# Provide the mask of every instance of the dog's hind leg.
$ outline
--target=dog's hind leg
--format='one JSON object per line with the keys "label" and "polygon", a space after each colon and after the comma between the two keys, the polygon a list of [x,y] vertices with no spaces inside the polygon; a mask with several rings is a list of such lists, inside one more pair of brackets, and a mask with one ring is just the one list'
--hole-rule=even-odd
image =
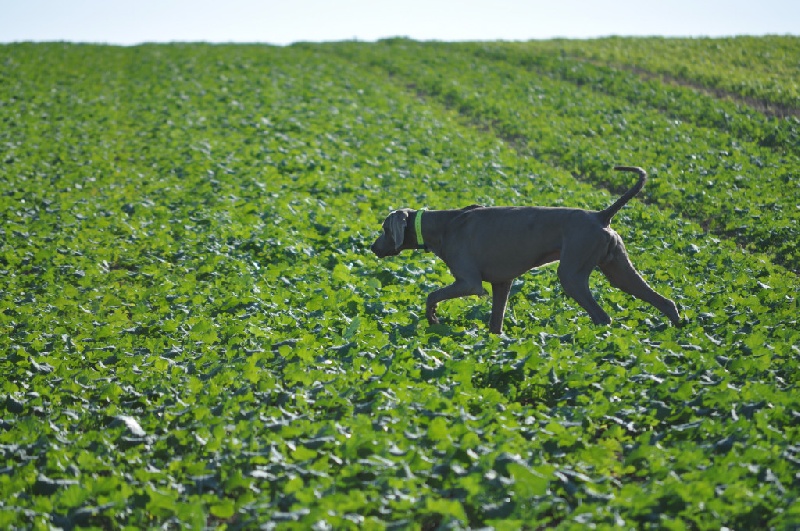
{"label": "dog's hind leg", "polygon": [[565,244],[561,250],[560,262],[557,271],[560,282],[566,294],[572,298],[583,308],[587,311],[594,324],[610,324],[611,320],[607,313],[603,310],[594,298],[589,288],[589,277],[597,263],[599,258],[606,251],[602,239],[592,238],[592,234],[587,234],[582,241],[572,239],[569,246]]}
{"label": "dog's hind leg", "polygon": [[630,260],[620,239],[610,260],[600,265],[601,270],[613,286],[631,295],[652,305],[668,317],[674,325],[681,326],[681,319],[676,306],[673,301],[664,297],[651,288],[635,269]]}
{"label": "dog's hind leg", "polygon": [[561,261],[558,268],[558,277],[565,292],[587,311],[594,324],[610,324],[611,320],[607,313],[603,310],[594,298],[589,288],[588,279],[596,263],[593,259],[592,254],[579,253],[569,248],[562,249]]}
{"label": "dog's hind leg", "polygon": [[558,272],[559,278],[565,292],[587,311],[594,324],[610,324],[611,320],[607,313],[603,310],[594,298],[589,288],[588,280],[590,272],[571,272],[567,269],[563,269],[559,267]]}

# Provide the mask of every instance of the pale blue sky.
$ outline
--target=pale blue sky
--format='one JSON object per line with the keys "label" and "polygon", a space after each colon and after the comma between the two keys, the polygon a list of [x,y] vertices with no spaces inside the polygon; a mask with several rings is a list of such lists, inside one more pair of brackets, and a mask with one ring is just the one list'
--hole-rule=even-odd
{"label": "pale blue sky", "polygon": [[390,36],[405,36],[422,40],[521,40],[560,37],[584,38],[609,35],[708,36],[780,34],[800,34],[800,0],[627,0],[605,1],[573,0],[399,0],[395,1],[375,0],[219,0],[0,0],[0,42],[60,40],[120,44],[179,41],[290,43],[300,41],[322,41],[356,39],[369,41]]}

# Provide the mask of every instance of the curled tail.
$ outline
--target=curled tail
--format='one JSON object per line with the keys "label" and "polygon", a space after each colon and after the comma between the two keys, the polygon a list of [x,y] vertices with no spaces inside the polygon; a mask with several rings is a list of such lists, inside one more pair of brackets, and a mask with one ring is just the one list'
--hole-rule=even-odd
{"label": "curled tail", "polygon": [[618,171],[627,171],[640,174],[638,182],[609,207],[599,212],[598,214],[604,226],[608,226],[613,216],[631,199],[641,191],[647,179],[647,174],[645,170],[639,167],[623,166],[615,166],[614,169]]}

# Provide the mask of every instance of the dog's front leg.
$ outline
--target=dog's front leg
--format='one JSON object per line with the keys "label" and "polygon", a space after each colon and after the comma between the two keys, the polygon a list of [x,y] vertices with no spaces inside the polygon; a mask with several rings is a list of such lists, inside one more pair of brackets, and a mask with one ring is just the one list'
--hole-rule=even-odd
{"label": "dog's front leg", "polygon": [[477,278],[469,277],[456,278],[455,283],[430,293],[427,298],[426,309],[426,317],[430,324],[438,324],[439,321],[436,315],[436,308],[439,303],[445,300],[472,295],[484,295],[486,292],[483,287],[479,275]]}
{"label": "dog's front leg", "polygon": [[504,316],[512,282],[510,279],[509,281],[492,283],[492,309],[489,328],[491,333],[501,334],[503,325]]}

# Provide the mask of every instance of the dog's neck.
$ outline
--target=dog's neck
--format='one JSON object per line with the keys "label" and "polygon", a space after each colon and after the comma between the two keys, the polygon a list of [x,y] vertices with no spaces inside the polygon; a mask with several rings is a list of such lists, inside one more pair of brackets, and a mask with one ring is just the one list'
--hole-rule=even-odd
{"label": "dog's neck", "polygon": [[[414,245],[405,248],[422,250],[434,253],[441,258],[439,250],[441,249],[441,237],[444,232],[446,225],[454,218],[463,213],[467,209],[451,210],[435,210],[419,209],[410,214],[406,229],[405,237],[409,243],[413,241]],[[421,245],[418,237],[416,228],[419,224],[420,235],[423,239]]]}
{"label": "dog's neck", "polygon": [[426,209],[423,208],[415,211],[413,223],[416,245],[416,249],[428,250],[427,244],[425,242],[422,230],[422,219],[423,213]]}

